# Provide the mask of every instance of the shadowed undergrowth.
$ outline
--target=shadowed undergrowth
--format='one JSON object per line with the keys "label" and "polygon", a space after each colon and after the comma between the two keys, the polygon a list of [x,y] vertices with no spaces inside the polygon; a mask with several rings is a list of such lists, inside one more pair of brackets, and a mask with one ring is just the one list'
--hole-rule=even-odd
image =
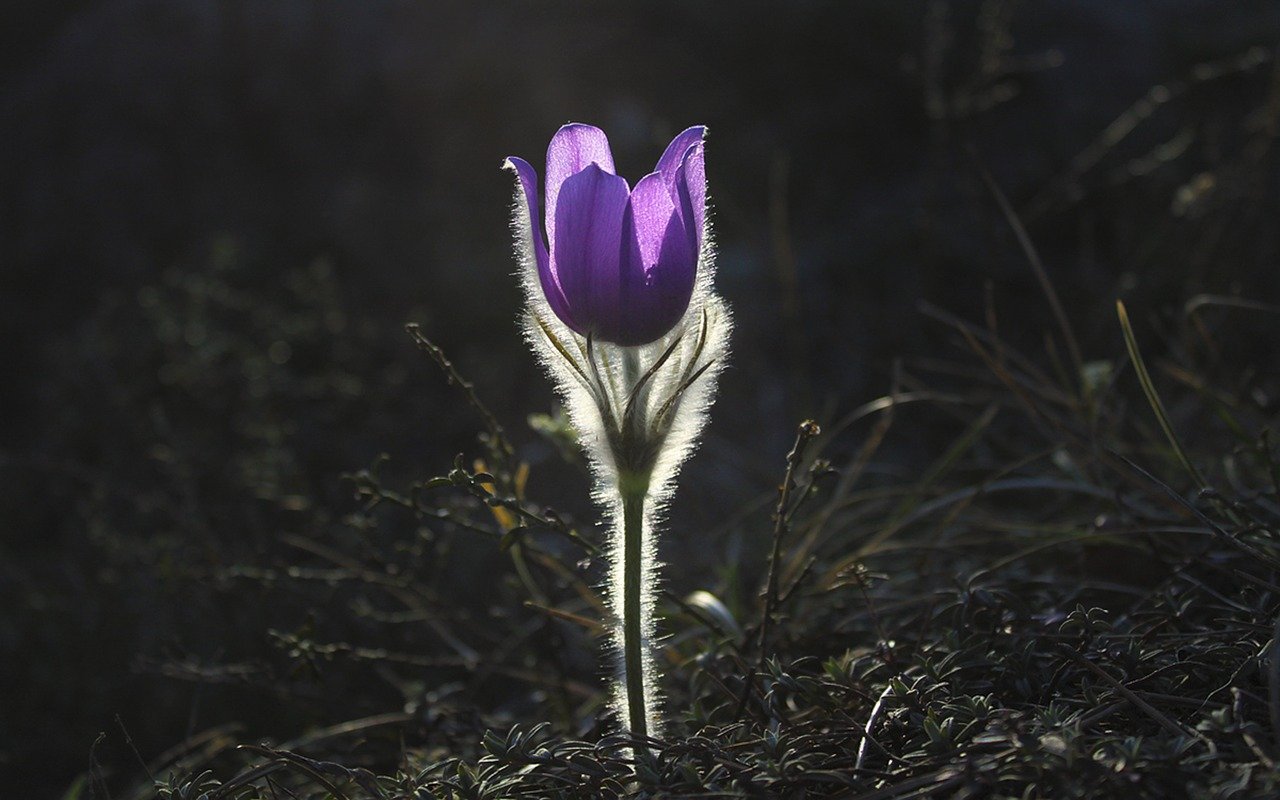
{"label": "shadowed undergrowth", "polygon": [[[64,797],[218,800],[578,797],[1252,797],[1280,795],[1280,663],[1275,634],[1280,601],[1280,465],[1271,432],[1277,415],[1276,307],[1256,290],[1273,282],[1279,78],[1269,49],[1254,49],[1150,90],[1022,207],[1057,272],[1060,301],[1018,219],[964,144],[982,111],[1009,101],[1030,64],[974,59],[982,75],[954,87],[921,70],[931,139],[973,218],[950,219],[929,202],[909,214],[1000,246],[924,253],[925,295],[951,301],[877,324],[882,332],[919,324],[945,345],[896,365],[887,394],[845,414],[826,412],[761,474],[743,453],[769,434],[767,391],[732,398],[733,369],[715,420],[740,432],[708,443],[682,476],[661,556],[670,562],[660,608],[667,733],[642,764],[607,716],[600,541],[582,462],[562,415],[500,419],[485,406],[520,373],[489,339],[430,322],[458,366],[416,328],[396,339],[379,313],[348,309],[334,268],[268,269],[218,241],[211,264],[181,264],[136,292],[105,291],[94,314],[48,347],[54,377],[38,382],[40,401],[58,416],[38,447],[0,458],[16,536],[0,562],[0,597],[19,612],[0,617],[0,645],[20,657],[24,692],[0,693],[0,765],[16,767],[15,785],[66,783],[46,761],[85,770]],[[839,282],[787,300],[795,376],[822,358],[829,373],[865,368],[842,357],[865,339],[845,323],[884,301],[891,270],[844,270],[857,256],[840,253]],[[884,262],[913,263],[937,241],[902,222],[904,242]],[[1129,134],[1177,107],[1176,124],[1144,145]],[[741,354],[738,372],[763,385],[782,373]],[[975,263],[998,281],[977,304]],[[764,326],[741,328],[745,345],[776,337]],[[742,290],[734,302],[755,303],[773,313],[773,298]]]}
{"label": "shadowed undergrowth", "polygon": [[[661,796],[732,797],[1254,797],[1280,791],[1280,700],[1274,630],[1280,591],[1276,450],[1266,426],[1274,414],[1274,376],[1225,357],[1239,319],[1277,312],[1261,305],[1200,297],[1166,330],[1168,355],[1148,364],[1141,354],[1142,329],[1124,328],[1129,346],[1075,368],[1068,360],[1020,353],[1000,338],[994,308],[978,326],[927,306],[923,311],[954,335],[949,356],[902,365],[889,394],[823,426],[804,425],[786,462],[781,492],[724,517],[722,528],[698,532],[711,546],[740,529],[771,531],[770,562],[732,564],[662,601],[668,638],[662,653],[670,728],[650,759],[636,765],[627,740],[610,733],[596,657],[602,614],[595,528],[557,513],[526,494],[529,472],[500,425],[437,347],[410,331],[480,413],[483,459],[459,460],[440,477],[392,484],[378,464],[349,477],[362,506],[330,530],[284,537],[302,560],[284,572],[240,566],[207,577],[232,585],[326,601],[304,629],[270,632],[279,653],[263,672],[322,704],[327,687],[395,686],[404,707],[314,729],[298,738],[248,746],[227,728],[199,733],[156,764],[132,796],[172,798],[459,798]],[[902,475],[879,456],[924,415],[949,419],[955,437],[919,472]],[[458,549],[489,552],[476,592],[492,598],[483,613],[456,605]],[[556,440],[557,422],[543,418],[537,426]],[[188,664],[204,680],[221,674]]]}

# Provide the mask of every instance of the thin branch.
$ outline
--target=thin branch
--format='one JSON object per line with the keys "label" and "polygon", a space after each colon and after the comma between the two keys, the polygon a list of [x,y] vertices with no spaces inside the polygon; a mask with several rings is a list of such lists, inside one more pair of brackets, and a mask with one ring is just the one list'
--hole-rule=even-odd
{"label": "thin branch", "polygon": [[416,323],[408,323],[404,328],[421,350],[431,357],[445,374],[450,385],[458,385],[466,394],[469,404],[479,413],[483,420],[489,435],[489,444],[494,456],[506,465],[514,455],[514,450],[507,438],[504,429],[495,416],[479,398],[474,390],[474,385],[460,374],[441,348],[426,337]]}
{"label": "thin branch", "polygon": [[795,477],[809,445],[821,432],[820,426],[812,420],[806,420],[800,424],[793,447],[787,456],[787,463],[784,479],[779,489],[779,499],[774,516],[773,545],[769,565],[764,607],[759,629],[759,656],[756,669],[747,676],[735,716],[740,716],[754,687],[756,675],[763,671],[767,653],[767,644],[770,622],[778,601],[779,563],[781,559],[782,542],[790,528],[791,495],[796,485]]}

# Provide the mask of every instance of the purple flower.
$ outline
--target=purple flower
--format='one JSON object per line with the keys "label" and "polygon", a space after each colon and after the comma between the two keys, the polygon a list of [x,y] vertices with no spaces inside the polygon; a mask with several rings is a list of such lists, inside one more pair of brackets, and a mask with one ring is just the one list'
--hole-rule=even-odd
{"label": "purple flower", "polygon": [[542,290],[554,313],[574,332],[625,346],[636,346],[658,340],[679,322],[691,301],[703,239],[705,218],[704,126],[693,126],[676,136],[659,159],[655,171],[641,178],[633,188],[616,173],[606,134],[596,127],[569,123],[555,133],[547,152],[545,241],[540,228],[536,170],[524,160],[511,156],[506,163],[518,175],[531,226],[531,240]]}

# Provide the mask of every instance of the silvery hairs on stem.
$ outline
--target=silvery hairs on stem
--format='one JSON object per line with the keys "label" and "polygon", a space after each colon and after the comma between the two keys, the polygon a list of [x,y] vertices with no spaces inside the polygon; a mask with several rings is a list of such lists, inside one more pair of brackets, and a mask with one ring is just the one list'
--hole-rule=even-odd
{"label": "silvery hairs on stem", "polygon": [[[727,305],[713,292],[714,251],[706,218],[702,152],[703,128],[691,128],[674,139],[656,169],[630,189],[616,174],[603,132],[589,126],[568,125],[555,135],[548,153],[546,233],[552,247],[543,245],[534,172],[526,162],[513,158],[505,162],[518,176],[513,222],[526,308],[522,319],[526,339],[556,385],[589,460],[595,481],[593,496],[607,513],[611,629],[616,668],[613,704],[625,728],[640,735],[657,735],[661,728],[653,644],[657,570],[655,530],[672,495],[679,468],[696,447],[727,355],[732,323]],[[637,581],[639,620],[626,619],[628,581]],[[586,244],[573,240],[585,228]]]}

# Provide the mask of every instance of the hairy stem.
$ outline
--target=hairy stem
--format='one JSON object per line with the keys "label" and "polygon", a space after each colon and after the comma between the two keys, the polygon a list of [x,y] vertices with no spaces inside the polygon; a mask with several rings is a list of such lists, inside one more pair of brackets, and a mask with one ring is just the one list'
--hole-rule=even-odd
{"label": "hairy stem", "polygon": [[624,681],[629,731],[640,738],[648,735],[647,713],[645,691],[644,663],[646,659],[644,635],[646,630],[643,599],[643,549],[644,503],[647,489],[624,485],[621,489],[623,505],[623,555],[621,567],[623,571],[623,593],[622,624]]}

